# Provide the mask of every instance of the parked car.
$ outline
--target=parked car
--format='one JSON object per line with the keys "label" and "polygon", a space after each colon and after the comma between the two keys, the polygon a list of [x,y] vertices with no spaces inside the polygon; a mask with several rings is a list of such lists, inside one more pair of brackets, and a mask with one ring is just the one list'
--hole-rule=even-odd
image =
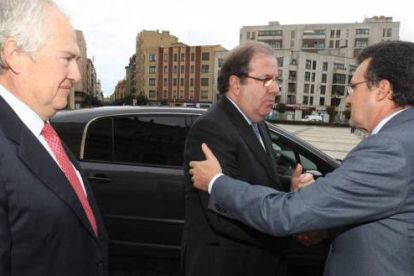
{"label": "parked car", "polygon": [[323,121],[323,120],[322,116],[318,115],[306,115],[305,117],[300,120],[305,122],[308,121]]}
{"label": "parked car", "polygon": [[[183,152],[187,133],[194,122],[206,110],[191,108],[131,107],[104,107],[98,108],[59,112],[51,121],[62,139],[78,159],[87,175],[94,192],[110,238],[110,254],[119,255],[142,255],[160,257],[179,258],[181,238],[184,222],[183,165]],[[297,163],[301,163],[307,171],[317,176],[323,176],[340,166],[336,161],[304,141],[274,125],[269,124],[275,157],[280,175],[286,185],[290,183],[289,179]],[[308,248],[294,241],[288,253],[288,264],[294,269],[304,268],[307,275],[318,275],[322,268],[328,248],[324,243]],[[315,274],[309,273],[311,267],[315,270]]]}

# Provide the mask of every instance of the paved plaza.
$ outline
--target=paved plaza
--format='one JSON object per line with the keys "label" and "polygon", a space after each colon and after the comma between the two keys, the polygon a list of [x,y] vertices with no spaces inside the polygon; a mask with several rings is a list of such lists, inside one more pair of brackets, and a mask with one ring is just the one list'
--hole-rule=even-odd
{"label": "paved plaza", "polygon": [[308,142],[328,155],[334,158],[343,160],[350,150],[351,151],[364,137],[364,133],[357,131],[353,134],[351,134],[350,128],[338,127],[313,126],[303,125],[288,125],[280,124],[278,126]]}

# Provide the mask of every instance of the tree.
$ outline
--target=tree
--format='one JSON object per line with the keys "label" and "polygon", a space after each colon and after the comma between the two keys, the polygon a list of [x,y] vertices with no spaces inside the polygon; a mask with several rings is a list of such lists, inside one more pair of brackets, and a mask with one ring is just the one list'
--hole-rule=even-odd
{"label": "tree", "polygon": [[333,106],[330,106],[326,107],[326,114],[327,112],[330,116],[330,120],[329,120],[331,125],[333,125],[335,117],[335,107]]}
{"label": "tree", "polygon": [[286,104],[282,103],[278,103],[274,109],[274,111],[275,109],[278,113],[283,114],[286,112]]}
{"label": "tree", "polygon": [[89,108],[92,107],[96,107],[103,106],[103,103],[96,97],[88,95],[85,95],[84,100],[82,106],[85,107]]}
{"label": "tree", "polygon": [[137,104],[138,105],[147,105],[148,101],[145,94],[140,94],[136,96]]}

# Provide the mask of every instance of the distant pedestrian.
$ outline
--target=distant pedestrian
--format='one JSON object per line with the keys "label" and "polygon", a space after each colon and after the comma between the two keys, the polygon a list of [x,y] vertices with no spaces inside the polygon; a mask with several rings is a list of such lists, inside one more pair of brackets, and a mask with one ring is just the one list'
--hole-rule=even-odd
{"label": "distant pedestrian", "polygon": [[352,134],[356,133],[355,132],[355,127],[351,127],[350,132]]}

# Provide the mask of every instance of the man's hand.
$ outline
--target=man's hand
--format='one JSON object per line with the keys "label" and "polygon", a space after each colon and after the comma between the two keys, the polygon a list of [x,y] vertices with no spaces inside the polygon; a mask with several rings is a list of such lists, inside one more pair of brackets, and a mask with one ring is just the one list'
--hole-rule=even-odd
{"label": "man's hand", "polygon": [[309,185],[315,181],[312,174],[307,173],[303,174],[302,173],[303,169],[302,165],[298,164],[291,178],[291,191],[293,192],[305,187]]}
{"label": "man's hand", "polygon": [[190,168],[189,172],[192,176],[191,178],[193,182],[194,187],[203,191],[208,191],[208,187],[209,183],[214,176],[223,171],[217,159],[212,152],[204,142],[201,147],[206,159],[205,161],[191,161],[189,164]]}

